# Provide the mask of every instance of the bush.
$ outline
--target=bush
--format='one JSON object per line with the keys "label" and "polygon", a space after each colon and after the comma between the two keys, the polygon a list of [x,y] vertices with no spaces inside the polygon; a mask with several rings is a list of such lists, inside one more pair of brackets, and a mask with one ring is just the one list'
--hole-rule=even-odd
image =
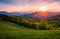
{"label": "bush", "polygon": [[44,19],[40,21],[40,25],[39,23],[36,28],[42,30],[50,30],[55,28],[51,25],[47,23],[49,22],[46,22]]}

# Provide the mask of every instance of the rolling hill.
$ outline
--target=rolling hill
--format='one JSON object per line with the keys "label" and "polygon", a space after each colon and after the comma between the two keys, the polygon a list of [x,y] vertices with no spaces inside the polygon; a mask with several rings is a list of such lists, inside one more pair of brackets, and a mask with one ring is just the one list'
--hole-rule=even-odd
{"label": "rolling hill", "polygon": [[18,12],[12,12],[0,11],[0,14],[4,15],[13,16],[13,15],[16,16],[24,15],[24,13]]}
{"label": "rolling hill", "polygon": [[[38,30],[30,28],[28,28],[24,26],[17,24],[13,22],[2,20],[6,17],[9,17],[5,15],[0,15],[0,20],[1,18],[0,23],[0,39],[60,39],[60,30]],[[31,22],[32,21],[24,18],[22,19],[27,22],[27,20]],[[15,16],[14,18],[16,18]],[[21,19],[20,18],[20,20],[21,20]],[[18,20],[18,22],[19,22],[19,21]],[[33,20],[33,22],[34,22],[34,21]],[[28,25],[28,24],[27,23],[27,25]]]}
{"label": "rolling hill", "polygon": [[0,21],[0,39],[60,39],[60,30],[37,30],[26,28],[20,25],[10,22],[8,22]]}
{"label": "rolling hill", "polygon": [[[3,14],[3,15],[13,16],[14,15],[14,16],[19,16],[25,18],[41,19],[41,16],[38,16],[38,14],[40,14],[41,12],[6,12],[6,11],[0,11],[0,14]],[[60,12],[48,12],[48,14],[46,16],[44,16],[44,18],[49,18],[53,16],[60,15]],[[36,15],[37,15],[37,16]]]}
{"label": "rolling hill", "polygon": [[[34,12],[34,13],[21,15],[19,16],[25,18],[30,18],[40,20],[42,18],[39,14],[42,12]],[[45,16],[43,18],[47,19],[54,16],[59,15],[60,15],[60,12],[47,12],[49,13]],[[38,15],[39,15],[39,16],[38,17]]]}

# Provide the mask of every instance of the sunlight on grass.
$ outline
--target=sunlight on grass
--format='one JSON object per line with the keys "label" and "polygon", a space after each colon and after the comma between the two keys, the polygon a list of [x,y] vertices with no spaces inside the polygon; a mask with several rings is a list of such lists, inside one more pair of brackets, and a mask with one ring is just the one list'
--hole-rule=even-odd
{"label": "sunlight on grass", "polygon": [[16,24],[10,22],[6,22],[5,24],[5,22],[1,22],[0,25],[0,39],[59,39],[60,37],[60,30],[36,30],[24,28],[23,26],[20,26]]}

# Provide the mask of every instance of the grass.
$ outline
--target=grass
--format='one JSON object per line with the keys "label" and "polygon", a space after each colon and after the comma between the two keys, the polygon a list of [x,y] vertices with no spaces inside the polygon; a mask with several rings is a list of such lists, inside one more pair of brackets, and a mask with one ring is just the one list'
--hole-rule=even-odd
{"label": "grass", "polygon": [[16,23],[8,22],[0,21],[0,39],[60,39],[60,30],[37,30],[26,28],[20,25],[14,24]]}

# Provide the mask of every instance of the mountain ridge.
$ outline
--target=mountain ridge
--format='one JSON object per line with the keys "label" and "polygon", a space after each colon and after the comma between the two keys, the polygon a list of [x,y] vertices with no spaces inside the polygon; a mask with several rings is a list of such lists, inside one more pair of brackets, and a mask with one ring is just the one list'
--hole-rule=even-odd
{"label": "mountain ridge", "polygon": [[[21,12],[6,12],[6,11],[0,11],[0,14],[8,15],[8,16],[19,16],[25,18],[41,19],[42,18],[39,14],[40,14],[41,12],[29,12],[28,14],[27,12],[21,13]],[[60,12],[47,12],[48,14],[45,16],[43,18],[49,18],[57,15],[60,15]],[[38,13],[39,13],[39,14]],[[36,16],[37,15],[37,16]],[[38,16],[39,15],[39,16]]]}

